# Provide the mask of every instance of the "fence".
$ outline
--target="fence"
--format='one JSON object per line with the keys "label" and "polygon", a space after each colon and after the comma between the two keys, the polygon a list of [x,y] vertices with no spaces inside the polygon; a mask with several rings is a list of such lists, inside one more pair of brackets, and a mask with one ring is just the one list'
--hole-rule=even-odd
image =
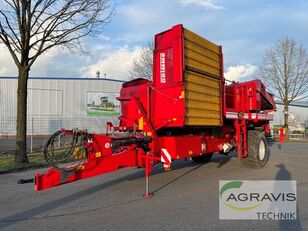
{"label": "fence", "polygon": [[[118,121],[117,117],[106,117],[84,118],[45,118],[27,117],[27,147],[29,152],[41,151],[43,147],[50,135],[61,128],[70,129],[77,128],[82,129],[86,129],[90,132],[101,133],[105,132],[106,128],[106,122],[111,121],[116,125]],[[11,118],[9,119],[0,119],[0,154],[12,153],[15,151],[16,135],[16,118]]]}
{"label": "fence", "polygon": [[[117,116],[101,116],[103,117],[71,118],[56,118],[28,117],[27,122],[27,147],[29,152],[41,151],[50,135],[61,128],[69,129],[78,128],[82,129],[86,129],[90,132],[100,133],[104,133],[106,128],[106,122],[110,121],[117,125],[118,121]],[[0,155],[8,153],[14,153],[16,146],[16,118],[11,118],[1,119],[0,117]],[[299,134],[295,132],[291,132],[290,138],[297,139],[308,139],[308,129],[305,130],[305,128],[308,124],[306,120],[306,123],[302,125],[304,132]],[[278,134],[274,133],[274,137]]]}
{"label": "fence", "polygon": [[[303,123],[298,122],[294,123],[290,123],[289,126],[288,139],[293,140],[304,140],[308,139],[308,129],[307,124],[308,126],[308,121],[306,121]],[[279,133],[278,128],[283,127],[283,125],[275,125],[274,128],[274,130],[272,130],[274,138],[279,139]]]}

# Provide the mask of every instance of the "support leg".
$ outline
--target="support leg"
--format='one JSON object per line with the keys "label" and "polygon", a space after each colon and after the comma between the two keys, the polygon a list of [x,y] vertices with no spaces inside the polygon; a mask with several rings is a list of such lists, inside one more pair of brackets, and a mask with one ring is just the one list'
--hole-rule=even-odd
{"label": "support leg", "polygon": [[149,193],[149,177],[152,170],[151,159],[150,157],[149,159],[149,153],[147,153],[145,160],[146,160],[145,175],[145,194],[143,194],[143,197],[148,198],[153,196],[153,194],[151,193]]}

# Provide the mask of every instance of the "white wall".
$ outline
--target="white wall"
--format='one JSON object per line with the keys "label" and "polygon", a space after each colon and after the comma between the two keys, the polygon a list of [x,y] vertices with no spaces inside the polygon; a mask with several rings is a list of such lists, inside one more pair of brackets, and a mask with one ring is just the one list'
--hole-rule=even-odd
{"label": "white wall", "polygon": [[[101,132],[105,129],[105,122],[110,121],[117,123],[117,115],[87,115],[87,98],[91,95],[102,92],[115,96],[119,93],[121,86],[123,82],[116,80],[94,79],[59,79],[37,78],[30,78],[28,85],[28,133],[30,134],[34,131],[35,134],[48,134],[62,127],[70,129],[75,127],[89,129],[90,131]],[[17,78],[0,78],[0,134],[14,135],[16,128],[16,114]],[[301,124],[308,120],[308,107],[289,106],[289,111],[295,115]],[[283,125],[283,105],[277,104],[277,112],[274,113],[274,125]]]}
{"label": "white wall", "polygon": [[[43,134],[49,133],[57,127],[66,125],[72,128],[79,126],[83,128],[90,126],[91,130],[96,130],[101,131],[107,120],[117,121],[117,115],[89,115],[87,112],[87,99],[89,92],[93,92],[116,96],[119,92],[123,82],[118,80],[94,79],[66,79],[34,78],[30,78],[28,82],[28,131],[35,127],[36,133]],[[0,133],[12,135],[15,134],[16,122],[17,86],[17,78],[0,78]]]}

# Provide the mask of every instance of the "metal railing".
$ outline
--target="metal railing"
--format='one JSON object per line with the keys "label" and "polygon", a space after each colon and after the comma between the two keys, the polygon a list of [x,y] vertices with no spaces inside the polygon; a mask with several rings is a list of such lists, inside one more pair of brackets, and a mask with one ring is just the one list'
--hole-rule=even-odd
{"label": "metal railing", "polygon": [[[62,128],[69,129],[77,128],[81,129],[85,129],[90,132],[99,133],[104,133],[106,130],[106,123],[110,121],[117,125],[118,121],[117,117],[106,117],[84,118],[47,118],[27,117],[27,146],[28,152],[32,152],[41,151],[50,135],[56,131]],[[8,118],[6,119],[0,119],[0,154],[11,153],[15,152],[16,146],[16,118]]]}

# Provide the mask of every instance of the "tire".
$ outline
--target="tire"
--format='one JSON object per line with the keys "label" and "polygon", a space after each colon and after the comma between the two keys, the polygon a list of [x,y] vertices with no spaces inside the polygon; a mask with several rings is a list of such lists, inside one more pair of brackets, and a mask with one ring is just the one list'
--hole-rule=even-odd
{"label": "tire", "polygon": [[205,154],[198,156],[196,156],[192,157],[192,160],[199,163],[206,163],[210,162],[211,159],[213,155],[213,153],[208,153],[210,154]]}
{"label": "tire", "polygon": [[266,164],[268,161],[270,154],[268,148],[267,141],[264,134],[262,132],[255,130],[249,130],[248,133],[248,156],[244,158],[240,158],[240,160],[241,164],[247,167],[254,168],[263,168]]}

